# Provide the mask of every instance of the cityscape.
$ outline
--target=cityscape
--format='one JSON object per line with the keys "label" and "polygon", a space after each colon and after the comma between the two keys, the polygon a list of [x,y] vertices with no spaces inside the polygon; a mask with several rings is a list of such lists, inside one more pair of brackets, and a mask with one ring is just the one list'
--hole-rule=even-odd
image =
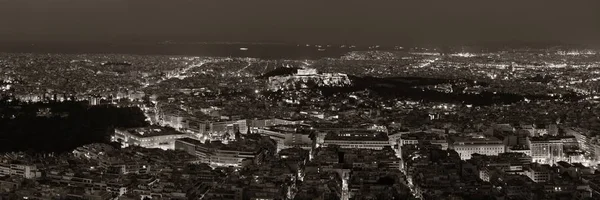
{"label": "cityscape", "polygon": [[600,0],[398,1],[262,0],[258,1],[160,0],[0,0],[0,200],[600,200],[600,22]]}
{"label": "cityscape", "polygon": [[[308,59],[270,59],[239,57],[164,56],[112,54],[43,54],[3,53],[0,57],[2,85],[2,155],[0,167],[2,196],[8,199],[334,199],[593,199],[600,197],[600,139],[599,89],[600,55],[596,50],[559,47],[540,49],[525,48],[496,51],[465,52],[460,48],[450,50],[395,47],[388,51],[382,47],[351,47],[343,56]],[[328,48],[314,45],[314,49]]]}

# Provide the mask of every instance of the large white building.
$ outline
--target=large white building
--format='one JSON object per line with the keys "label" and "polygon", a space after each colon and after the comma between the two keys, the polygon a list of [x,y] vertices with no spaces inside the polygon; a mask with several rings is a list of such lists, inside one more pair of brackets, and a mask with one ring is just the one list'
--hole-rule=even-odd
{"label": "large white building", "polygon": [[596,159],[599,160],[600,156],[600,151],[598,152],[595,151],[593,144],[596,144],[596,140],[595,142],[591,136],[590,138],[589,131],[580,129],[568,128],[565,129],[566,135],[571,135],[575,137],[580,149],[586,152],[593,152]]}
{"label": "large white building", "polygon": [[203,121],[194,119],[190,119],[188,123],[187,130],[196,135],[197,138],[203,137],[207,137],[215,139],[221,139],[228,133],[231,137],[237,133],[246,134],[248,130],[247,120],[239,120],[217,121]]}
{"label": "large white building", "polygon": [[186,129],[189,125],[187,119],[188,121],[189,116],[182,110],[178,108],[170,106],[162,106],[156,105],[157,110],[154,122],[155,120],[159,125],[171,127],[177,130],[181,130]]}
{"label": "large white building", "polygon": [[209,124],[209,131],[211,134],[218,135],[223,135],[227,133],[231,135],[232,135],[238,132],[242,134],[246,134],[248,131],[247,121],[245,120],[232,120],[234,121],[229,121],[213,122]]}
{"label": "large white building", "polygon": [[274,126],[266,128],[260,128],[255,130],[255,132],[261,135],[270,137],[272,139],[277,142],[277,151],[287,148],[291,148],[298,147],[306,150],[310,150],[313,145],[313,141],[310,137],[310,133],[305,131],[307,128],[306,126],[298,125],[282,125],[278,126]]}
{"label": "large white building", "polygon": [[298,69],[296,74],[299,75],[313,75],[318,74],[317,70],[312,68],[306,68],[302,69]]}
{"label": "large white building", "polygon": [[374,131],[368,131],[359,131],[337,132],[338,133],[332,132],[328,133],[324,138],[322,145],[326,147],[332,145],[336,145],[342,148],[348,148],[369,149],[380,150],[387,146],[391,146],[387,133],[380,132]]}
{"label": "large white building", "polygon": [[462,160],[466,160],[470,159],[472,154],[491,155],[497,155],[505,152],[505,146],[502,140],[492,137],[485,138],[483,137],[451,137],[449,141],[449,148],[454,150],[458,153]]}
{"label": "large white building", "polygon": [[270,127],[270,126],[285,125],[289,125],[300,124],[303,122],[301,121],[286,120],[284,119],[272,118],[270,119],[249,119],[247,123],[248,127],[250,127],[254,129]]}
{"label": "large white building", "polygon": [[530,143],[531,154],[533,161],[538,163],[545,164],[553,164],[564,159],[564,142],[561,138],[553,137],[548,137],[544,138],[540,137],[531,138]]}
{"label": "large white building", "polygon": [[171,150],[175,149],[175,140],[190,137],[189,135],[167,128],[155,126],[150,127],[139,128],[125,129],[116,129],[115,134],[111,137],[111,141],[119,142],[125,147],[133,145],[134,146],[138,146],[146,148],[159,148],[165,150]]}
{"label": "large white building", "polygon": [[242,140],[231,141],[230,143],[226,144],[216,141],[205,143],[189,138],[183,138],[185,139],[180,139],[175,142],[175,149],[185,151],[198,157],[202,163],[206,163],[215,167],[242,167],[244,162],[254,162],[255,159],[264,153],[257,143],[252,141]]}

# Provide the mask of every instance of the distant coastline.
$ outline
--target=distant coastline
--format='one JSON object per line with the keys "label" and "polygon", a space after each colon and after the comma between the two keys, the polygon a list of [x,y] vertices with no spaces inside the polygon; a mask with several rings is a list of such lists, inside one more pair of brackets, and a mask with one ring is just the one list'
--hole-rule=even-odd
{"label": "distant coastline", "polygon": [[[171,55],[194,56],[225,57],[249,57],[265,59],[307,59],[338,58],[352,51],[404,51],[419,50],[425,48],[437,52],[474,52],[497,51],[508,49],[514,50],[547,49],[591,49],[581,45],[562,44],[557,42],[530,43],[524,42],[508,42],[504,43],[498,42],[459,46],[442,46],[426,45],[421,47],[390,45],[360,45],[322,44],[297,44],[274,42],[178,42],[169,40],[157,42],[63,42],[55,41],[51,42],[33,41],[0,41],[0,52],[11,53],[35,53],[94,54],[122,54],[145,55]],[[249,50],[240,50],[245,48]]]}

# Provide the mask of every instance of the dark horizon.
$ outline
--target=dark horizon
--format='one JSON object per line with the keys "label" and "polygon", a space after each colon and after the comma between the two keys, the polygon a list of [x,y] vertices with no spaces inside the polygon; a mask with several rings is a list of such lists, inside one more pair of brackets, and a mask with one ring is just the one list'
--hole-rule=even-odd
{"label": "dark horizon", "polygon": [[[403,51],[410,51],[414,48],[426,48],[430,51],[443,53],[452,52],[493,52],[530,49],[535,50],[547,49],[562,50],[588,49],[599,50],[598,46],[571,44],[550,41],[544,42],[509,41],[450,45],[436,45],[432,44],[418,45],[383,45],[375,49],[368,48],[375,44],[328,44],[332,47],[317,47],[313,43],[310,47],[303,44],[288,43],[275,41],[261,42],[218,42],[172,41],[168,42],[157,40],[153,41],[145,40],[82,41],[0,41],[0,53],[30,53],[53,54],[113,54],[191,56],[226,57],[245,57],[267,59],[307,59],[338,58],[352,51],[369,51],[373,50],[384,51],[399,51],[395,48],[399,46],[405,47]],[[241,47],[250,48],[246,51],[240,51]],[[351,45],[358,45],[354,48],[347,48]]]}
{"label": "dark horizon", "polygon": [[104,45],[120,44],[139,45],[162,44],[162,45],[175,44],[242,44],[281,45],[303,45],[307,44],[312,46],[317,45],[353,45],[366,47],[367,46],[373,46],[377,45],[385,47],[392,47],[396,46],[407,47],[449,47],[472,46],[484,46],[488,45],[521,47],[526,46],[583,46],[591,48],[598,48],[600,43],[590,42],[588,43],[566,42],[558,40],[539,40],[535,41],[512,39],[514,40],[485,40],[462,42],[445,42],[441,43],[430,41],[382,42],[373,42],[343,41],[321,42],[301,41],[279,40],[229,40],[206,37],[181,36],[173,37],[166,36],[148,37],[142,38],[134,36],[123,36],[111,38],[101,39],[72,40],[68,39],[46,39],[42,37],[27,39],[5,39],[10,37],[5,36],[0,38],[0,44],[24,45],[53,44],[70,44],[85,45],[89,44]]}
{"label": "dark horizon", "polygon": [[600,5],[599,1],[587,0],[563,1],[559,0],[534,0],[522,1],[510,0],[493,2],[472,0],[452,1],[389,2],[335,1],[322,2],[314,0],[295,2],[269,0],[261,1],[198,1],[176,0],[172,1],[140,0],[54,0],[47,1],[30,0],[0,0],[0,42],[7,42],[114,42],[152,42],[168,40],[190,42],[208,41],[263,42],[275,42],[304,44],[415,45],[453,46],[492,42],[519,41],[535,43],[550,42],[574,44],[598,47],[600,43],[600,14],[597,10]]}

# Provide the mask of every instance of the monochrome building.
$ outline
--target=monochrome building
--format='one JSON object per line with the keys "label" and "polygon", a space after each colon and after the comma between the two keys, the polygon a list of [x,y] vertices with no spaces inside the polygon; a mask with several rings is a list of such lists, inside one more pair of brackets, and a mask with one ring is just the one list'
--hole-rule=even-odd
{"label": "monochrome building", "polygon": [[36,178],[41,177],[41,171],[34,165],[20,164],[0,163],[0,175],[18,176],[21,177],[28,179],[32,179]]}
{"label": "monochrome building", "polygon": [[462,160],[466,160],[470,159],[472,154],[491,155],[497,155],[505,152],[505,146],[502,140],[492,137],[484,138],[486,137],[451,137],[449,141],[449,149],[453,149],[457,152]]}
{"label": "monochrome building", "polygon": [[380,150],[387,146],[390,146],[389,138],[387,137],[387,133],[380,132],[374,131],[348,131],[346,132],[334,132],[328,133],[324,138],[323,146],[325,147],[334,145],[344,148],[371,149]]}
{"label": "monochrome building", "polygon": [[116,129],[114,134],[111,138],[112,141],[119,142],[125,147],[130,146],[138,146],[146,148],[158,148],[166,150],[170,149],[171,150],[175,149],[175,140],[190,137],[189,135],[167,128],[155,126],[142,128],[124,129]]}

